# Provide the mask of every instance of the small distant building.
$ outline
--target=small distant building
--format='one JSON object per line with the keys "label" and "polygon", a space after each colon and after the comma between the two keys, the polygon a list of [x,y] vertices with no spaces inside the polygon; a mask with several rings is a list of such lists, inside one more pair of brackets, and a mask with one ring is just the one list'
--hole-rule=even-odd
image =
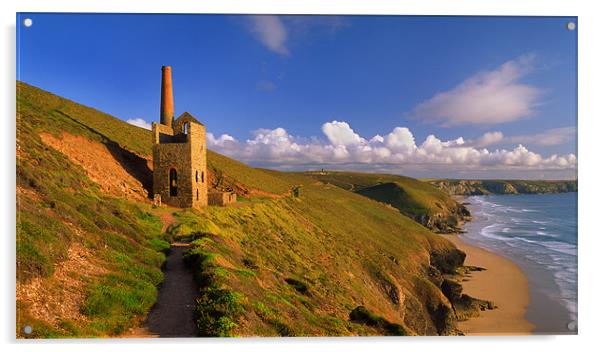
{"label": "small distant building", "polygon": [[206,135],[205,126],[189,113],[185,112],[174,120],[174,106],[171,67],[163,65],[162,70],[161,103],[161,110],[160,123],[152,122],[153,164],[153,201],[155,205],[159,206],[163,203],[176,207],[185,208],[201,208],[209,205],[225,205],[236,201],[236,194],[232,192],[214,192],[208,193],[209,186],[207,170]]}
{"label": "small distant building", "polygon": [[237,193],[231,192],[210,192],[208,195],[208,201],[209,205],[213,205],[224,206],[228,204],[235,203],[237,199],[236,194]]}

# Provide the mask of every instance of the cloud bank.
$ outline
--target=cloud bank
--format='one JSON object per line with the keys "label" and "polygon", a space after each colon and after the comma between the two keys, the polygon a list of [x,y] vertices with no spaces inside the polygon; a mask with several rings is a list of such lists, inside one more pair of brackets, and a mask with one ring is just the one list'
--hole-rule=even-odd
{"label": "cloud bank", "polygon": [[216,137],[210,133],[206,134],[209,147],[221,153],[246,162],[284,168],[292,166],[315,165],[337,165],[362,164],[378,167],[409,165],[433,165],[457,168],[500,169],[514,168],[522,170],[559,170],[576,169],[577,159],[575,154],[543,156],[527,149],[522,143],[510,149],[499,149],[491,150],[477,146],[498,141],[504,138],[500,132],[487,133],[475,142],[468,142],[462,137],[447,141],[443,141],[433,135],[429,135],[422,143],[417,144],[412,132],[406,127],[397,127],[384,136],[378,135],[368,139],[361,136],[346,122],[336,120],[322,124],[322,131],[327,139],[295,137],[282,128],[256,130],[252,134],[252,138],[245,141],[239,141],[227,134]]}
{"label": "cloud bank", "polygon": [[519,82],[523,77],[533,70],[534,55],[529,54],[507,62],[494,70],[481,72],[467,79],[449,91],[442,92],[419,104],[411,114],[414,118],[445,127],[472,124],[496,124],[509,122],[525,118],[533,115],[537,100],[541,93],[539,88]]}
{"label": "cloud bank", "polygon": [[126,121],[128,123],[135,126],[140,127],[145,129],[150,130],[152,127],[150,123],[141,118],[136,118],[134,119],[130,119]]}

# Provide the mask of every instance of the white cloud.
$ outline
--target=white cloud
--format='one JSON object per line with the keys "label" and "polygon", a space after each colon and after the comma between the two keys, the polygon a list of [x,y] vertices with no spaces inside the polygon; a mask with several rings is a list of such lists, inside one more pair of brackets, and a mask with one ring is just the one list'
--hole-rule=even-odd
{"label": "white cloud", "polygon": [[416,147],[414,137],[408,128],[404,127],[396,127],[393,131],[386,136],[384,143],[388,149],[389,149],[393,152],[409,152],[413,151]]}
{"label": "white cloud", "polygon": [[521,79],[532,70],[534,55],[525,55],[513,60],[509,61],[494,70],[481,72],[467,79],[449,91],[438,93],[431,98],[419,104],[414,110],[412,115],[417,119],[447,127],[456,125],[479,124],[498,124],[525,118],[533,115],[535,106],[541,90],[529,84],[520,83]]}
{"label": "white cloud", "polygon": [[223,147],[229,143],[234,143],[236,142],[234,138],[230,135],[226,134],[222,134],[219,138],[215,138],[213,134],[213,133],[208,132],[206,136],[207,142],[210,146]]}
{"label": "white cloud", "polygon": [[145,129],[150,130],[152,127],[150,123],[141,118],[136,118],[134,119],[130,119],[126,121],[128,123],[135,126],[140,127]]}
{"label": "white cloud", "polygon": [[[253,138],[241,143],[228,135],[222,135],[218,139],[208,132],[208,143],[211,148],[235,158],[252,163],[281,167],[307,165],[363,164],[372,167],[402,167],[410,165],[417,165],[441,167],[446,166],[449,170],[456,169],[499,170],[506,171],[510,169],[523,170],[576,170],[577,160],[575,154],[543,156],[528,150],[522,143],[511,149],[496,149],[492,151],[477,147],[461,137],[447,141],[443,141],[431,134],[418,146],[411,131],[405,127],[396,127],[384,137],[377,135],[369,139],[362,137],[352,129],[348,123],[341,121],[332,121],[322,125],[322,130],[327,140],[315,138],[308,139],[292,136],[284,128],[262,129],[253,132]],[[481,144],[500,139],[495,132],[479,138]]]}
{"label": "white cloud", "polygon": [[329,140],[333,145],[356,145],[361,143],[365,143],[365,140],[363,139],[356,133],[351,128],[348,123],[334,120],[335,121],[324,123],[322,126],[322,130]]}
{"label": "white cloud", "polygon": [[266,15],[257,15],[255,16],[250,16],[250,20],[251,30],[259,41],[272,51],[281,55],[288,55],[289,51],[285,44],[287,37],[287,31],[284,25],[278,16]]}

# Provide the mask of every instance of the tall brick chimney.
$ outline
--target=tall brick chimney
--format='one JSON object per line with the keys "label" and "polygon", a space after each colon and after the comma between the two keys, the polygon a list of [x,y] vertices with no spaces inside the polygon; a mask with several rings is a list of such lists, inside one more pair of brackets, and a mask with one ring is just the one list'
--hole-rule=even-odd
{"label": "tall brick chimney", "polygon": [[174,107],[173,92],[171,72],[171,66],[162,66],[162,75],[161,98],[161,111],[160,120],[161,124],[171,127],[172,125],[174,114]]}

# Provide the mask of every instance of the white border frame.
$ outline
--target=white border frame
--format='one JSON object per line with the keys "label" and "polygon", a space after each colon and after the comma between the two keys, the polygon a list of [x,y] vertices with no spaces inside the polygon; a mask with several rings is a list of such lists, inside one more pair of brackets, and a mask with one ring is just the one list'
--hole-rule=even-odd
{"label": "white border frame", "polygon": [[22,0],[17,3],[0,3],[3,33],[2,76],[7,80],[2,84],[0,98],[7,127],[3,129],[1,163],[4,167],[1,175],[5,190],[0,213],[5,227],[2,246],[4,257],[0,328],[5,350],[23,350],[32,351],[52,349],[64,351],[81,351],[83,342],[90,351],[103,351],[109,348],[116,351],[127,350],[165,351],[174,340],[98,340],[15,341],[15,143],[15,12],[99,12],[160,13],[275,13],[298,14],[382,14],[417,15],[493,15],[578,16],[579,36],[578,84],[579,94],[578,101],[579,189],[579,336],[489,337],[347,338],[211,339],[178,340],[179,349],[245,351],[290,351],[323,350],[362,351],[374,344],[378,349],[389,350],[407,349],[434,350],[462,349],[462,351],[507,351],[513,349],[545,349],[549,351],[567,351],[592,349],[597,345],[602,316],[600,296],[601,289],[599,253],[602,249],[598,207],[601,200],[602,179],[599,153],[602,149],[599,135],[602,115],[598,85],[602,80],[601,72],[602,60],[600,41],[602,30],[602,14],[595,1],[559,0],[396,0],[331,0],[327,1],[309,0],[298,1],[270,0],[230,0],[226,1],[154,0],[139,1],[109,0],[100,1],[54,0],[48,1]]}

